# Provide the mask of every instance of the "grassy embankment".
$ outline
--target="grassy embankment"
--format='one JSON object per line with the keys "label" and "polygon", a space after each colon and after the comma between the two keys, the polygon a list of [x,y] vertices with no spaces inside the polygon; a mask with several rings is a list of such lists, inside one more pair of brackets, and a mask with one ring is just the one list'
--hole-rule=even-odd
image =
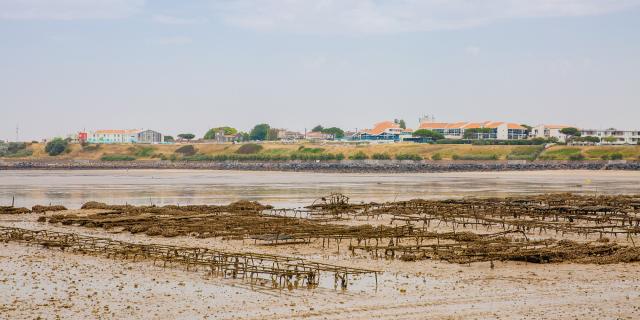
{"label": "grassy embankment", "polygon": [[601,160],[615,159],[640,160],[640,146],[554,146],[546,150],[539,146],[490,145],[486,146],[470,145],[395,143],[397,144],[355,145],[331,144],[324,145],[305,143],[293,144],[265,143],[258,146],[223,144],[194,144],[193,149],[184,144],[174,145],[91,145],[83,147],[77,144],[69,145],[67,152],[55,157],[47,155],[42,144],[30,144],[27,148],[32,155],[21,159],[66,159],[107,160],[151,160],[155,159],[200,161],[205,160],[255,160],[270,161],[298,159],[303,160],[377,159],[428,160],[502,160],[511,159],[534,160]]}

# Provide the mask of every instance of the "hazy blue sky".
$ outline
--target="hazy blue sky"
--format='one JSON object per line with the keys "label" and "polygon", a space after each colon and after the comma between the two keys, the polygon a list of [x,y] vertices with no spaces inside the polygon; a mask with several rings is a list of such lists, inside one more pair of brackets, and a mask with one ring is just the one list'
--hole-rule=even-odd
{"label": "hazy blue sky", "polygon": [[168,134],[190,131],[200,136],[211,126],[230,125],[246,130],[259,121],[299,131],[320,124],[350,129],[367,127],[383,119],[404,118],[412,128],[421,114],[434,114],[437,120],[504,120],[530,124],[563,123],[586,127],[640,129],[640,0],[236,0],[0,0],[0,139],[15,139],[15,126],[19,124],[22,139],[38,139],[85,129],[118,128],[152,128]]}

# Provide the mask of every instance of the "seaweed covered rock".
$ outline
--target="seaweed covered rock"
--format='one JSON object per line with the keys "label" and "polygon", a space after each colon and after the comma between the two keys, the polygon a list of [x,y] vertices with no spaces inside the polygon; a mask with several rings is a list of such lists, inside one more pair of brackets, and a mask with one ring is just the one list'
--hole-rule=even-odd
{"label": "seaweed covered rock", "polygon": [[56,205],[46,206],[40,205],[36,205],[31,208],[32,212],[36,213],[40,213],[58,211],[63,211],[67,210],[67,208],[61,205]]}
{"label": "seaweed covered rock", "polygon": [[3,206],[0,206],[0,214],[23,214],[32,212],[28,209],[23,207]]}

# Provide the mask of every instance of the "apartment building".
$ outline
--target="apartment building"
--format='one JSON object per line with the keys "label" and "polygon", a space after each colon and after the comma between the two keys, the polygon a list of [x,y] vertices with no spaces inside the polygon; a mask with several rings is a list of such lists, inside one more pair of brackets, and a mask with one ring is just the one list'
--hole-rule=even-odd
{"label": "apartment building", "polygon": [[528,129],[519,124],[513,123],[496,121],[474,122],[454,122],[456,123],[434,122],[427,119],[420,122],[419,129],[426,129],[441,133],[448,139],[461,139],[465,137],[465,133],[474,128],[472,139],[486,139],[513,140],[528,139]]}

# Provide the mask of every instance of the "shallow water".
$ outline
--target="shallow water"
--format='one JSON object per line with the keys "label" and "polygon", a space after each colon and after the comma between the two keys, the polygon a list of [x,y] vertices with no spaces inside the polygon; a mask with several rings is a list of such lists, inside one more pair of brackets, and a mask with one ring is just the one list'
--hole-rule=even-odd
{"label": "shallow water", "polygon": [[31,206],[35,204],[61,204],[71,208],[76,208],[86,201],[99,201],[114,204],[224,204],[241,199],[253,200],[288,207],[307,205],[319,197],[335,192],[343,193],[351,197],[352,201],[377,201],[400,200],[415,198],[441,198],[471,196],[483,197],[552,192],[603,193],[615,193],[640,194],[640,172],[628,171],[556,171],[500,172],[434,173],[404,174],[366,174],[221,171],[189,170],[58,170],[42,171],[31,170],[27,171],[0,171],[0,205],[9,205],[15,196],[15,206]]}

